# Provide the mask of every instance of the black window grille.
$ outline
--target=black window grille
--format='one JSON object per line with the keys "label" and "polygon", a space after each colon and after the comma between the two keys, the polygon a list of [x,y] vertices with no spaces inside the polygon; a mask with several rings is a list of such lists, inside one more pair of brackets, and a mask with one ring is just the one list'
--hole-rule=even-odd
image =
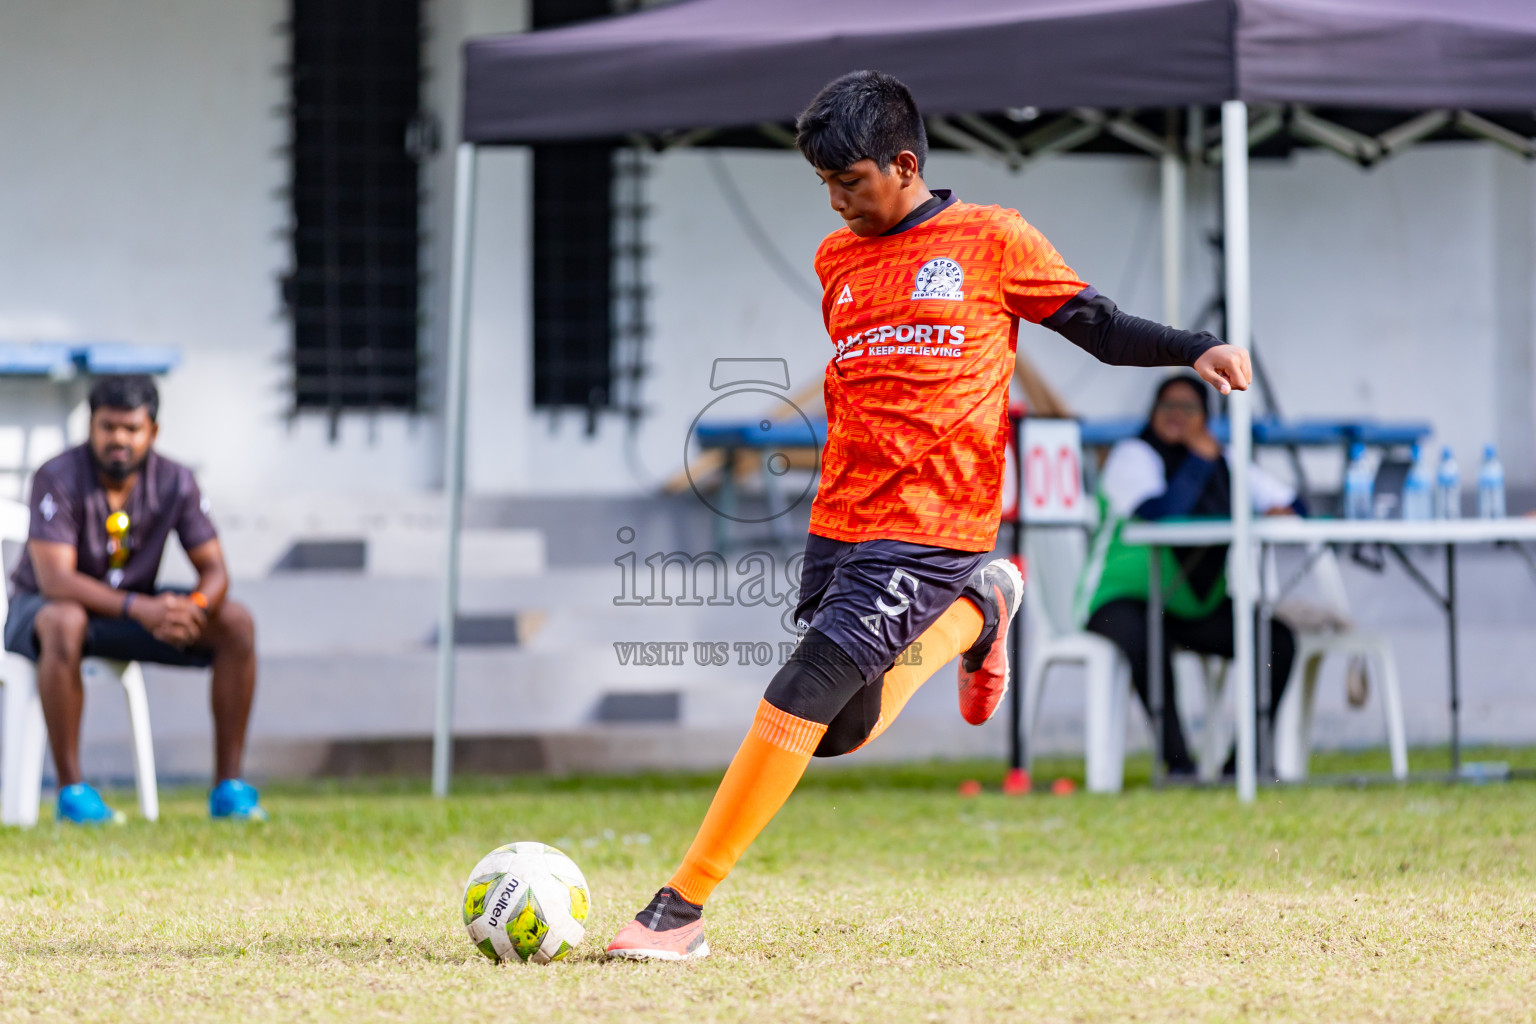
{"label": "black window grille", "polygon": [[[646,334],[643,277],[644,160],[636,151],[604,142],[538,145],[532,152],[533,232],[533,400],[536,408],[585,408],[589,432],[594,428],[598,412],[619,410],[638,417],[643,342]],[[537,30],[622,12],[641,5],[631,0],[533,0],[530,25]]]}
{"label": "black window grille", "polygon": [[284,284],[285,307],[293,322],[294,410],[328,410],[334,423],[341,412],[353,409],[417,411],[419,402],[419,369],[421,201],[418,162],[422,152],[422,0],[290,0],[293,269]]}
{"label": "black window grille", "polygon": [[612,215],[613,147],[604,143],[536,146],[533,153],[533,236],[534,402],[537,407],[583,406],[604,409],[611,401],[613,258],[611,239]]}

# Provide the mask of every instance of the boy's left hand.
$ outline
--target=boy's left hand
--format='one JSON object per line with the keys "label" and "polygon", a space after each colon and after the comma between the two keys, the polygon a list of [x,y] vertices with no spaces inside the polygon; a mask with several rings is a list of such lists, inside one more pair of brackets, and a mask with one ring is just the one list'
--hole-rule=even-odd
{"label": "boy's left hand", "polygon": [[1252,379],[1252,366],[1248,352],[1240,347],[1229,344],[1222,344],[1208,350],[1198,358],[1193,368],[1199,376],[1216,388],[1224,396],[1233,390],[1246,391]]}

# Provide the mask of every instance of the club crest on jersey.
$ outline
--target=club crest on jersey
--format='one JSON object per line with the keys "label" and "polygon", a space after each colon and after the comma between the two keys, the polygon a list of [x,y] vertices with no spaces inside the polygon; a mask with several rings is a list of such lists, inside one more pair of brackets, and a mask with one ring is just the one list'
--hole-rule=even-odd
{"label": "club crest on jersey", "polygon": [[911,300],[963,300],[964,269],[954,260],[946,257],[940,257],[927,262],[917,272]]}

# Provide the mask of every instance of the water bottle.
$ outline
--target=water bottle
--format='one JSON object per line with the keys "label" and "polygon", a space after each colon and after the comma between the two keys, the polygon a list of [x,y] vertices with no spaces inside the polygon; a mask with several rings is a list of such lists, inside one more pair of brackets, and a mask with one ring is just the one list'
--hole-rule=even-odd
{"label": "water bottle", "polygon": [[1460,475],[1458,466],[1450,446],[1445,446],[1442,451],[1440,464],[1436,478],[1434,501],[1434,511],[1436,519],[1456,519],[1461,517]]}
{"label": "water bottle", "polygon": [[1412,454],[1412,461],[1403,485],[1401,510],[1403,519],[1417,521],[1430,520],[1433,516],[1432,480],[1427,458],[1423,454],[1419,445],[1414,444]]}
{"label": "water bottle", "polygon": [[1489,761],[1480,762],[1463,762],[1459,767],[1457,775],[1462,779],[1477,784],[1483,784],[1491,781],[1504,782],[1509,780],[1511,774],[1509,762]]}
{"label": "water bottle", "polygon": [[1480,518],[1502,518],[1506,515],[1504,473],[1494,445],[1490,444],[1485,447],[1482,466],[1478,478],[1478,513]]}
{"label": "water bottle", "polygon": [[1374,477],[1363,444],[1356,443],[1351,446],[1350,457],[1346,470],[1344,484],[1344,513],[1346,519],[1371,519],[1373,515],[1373,499]]}

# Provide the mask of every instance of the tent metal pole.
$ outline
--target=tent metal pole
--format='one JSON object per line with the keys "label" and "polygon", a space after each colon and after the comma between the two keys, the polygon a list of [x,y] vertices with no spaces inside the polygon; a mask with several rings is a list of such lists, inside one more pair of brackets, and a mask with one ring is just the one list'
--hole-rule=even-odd
{"label": "tent metal pole", "polygon": [[1162,225],[1163,323],[1176,327],[1182,326],[1182,285],[1183,233],[1186,205],[1186,175],[1181,143],[1178,133],[1180,111],[1171,109],[1165,113],[1165,129],[1164,148],[1160,158],[1161,209]]}
{"label": "tent metal pole", "polygon": [[[1163,320],[1167,325],[1181,327],[1183,229],[1185,206],[1185,171],[1184,164],[1174,147],[1161,156],[1162,264],[1163,278]],[[1170,134],[1170,143],[1176,142]]]}
{"label": "tent metal pole", "polygon": [[[1233,542],[1228,562],[1228,579],[1234,614],[1234,672],[1236,680],[1237,756],[1237,788],[1239,800],[1252,803],[1256,796],[1256,685],[1254,647],[1254,579],[1256,566],[1252,537],[1252,507],[1248,482],[1251,453],[1251,406],[1248,392],[1232,392],[1229,401]],[[1233,100],[1222,103],[1223,192],[1228,343],[1248,347],[1251,336],[1251,291],[1248,132],[1248,110],[1244,101]]]}
{"label": "tent metal pole", "polygon": [[448,795],[451,774],[456,662],[455,631],[458,605],[466,423],[467,347],[475,193],[476,146],[463,142],[457,148],[456,158],[446,391],[444,486],[446,510],[444,579],[438,629],[438,665],[433,746],[432,791],[437,798]]}

